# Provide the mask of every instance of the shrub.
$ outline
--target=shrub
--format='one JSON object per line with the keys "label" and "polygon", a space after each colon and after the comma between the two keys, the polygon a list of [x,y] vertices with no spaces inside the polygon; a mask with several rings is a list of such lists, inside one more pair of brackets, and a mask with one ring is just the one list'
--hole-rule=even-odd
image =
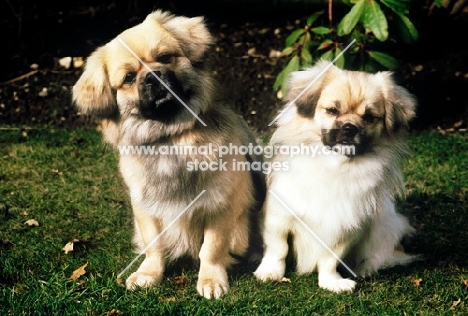
{"label": "shrub", "polygon": [[[315,13],[309,16],[304,27],[295,30],[286,38],[285,47],[282,52],[282,56],[288,58],[284,68],[278,75],[274,84],[275,91],[281,89],[283,96],[286,92],[284,83],[290,72],[310,66],[315,60],[322,59],[333,61],[339,67],[347,69],[362,70],[372,72],[383,69],[393,69],[398,67],[398,60],[388,53],[392,48],[392,44],[403,42],[409,44],[415,42],[418,38],[418,31],[414,25],[408,17],[411,0],[342,0],[348,10],[336,24],[333,19],[334,9],[333,0],[329,0],[326,18],[323,12]],[[343,55],[345,49],[350,49],[347,53]]]}

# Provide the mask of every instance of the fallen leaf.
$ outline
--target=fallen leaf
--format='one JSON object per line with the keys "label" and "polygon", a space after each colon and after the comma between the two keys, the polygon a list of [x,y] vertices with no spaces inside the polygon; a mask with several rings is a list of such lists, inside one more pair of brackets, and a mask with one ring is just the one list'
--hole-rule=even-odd
{"label": "fallen leaf", "polygon": [[159,301],[164,302],[175,302],[176,300],[176,298],[175,297],[171,297],[165,298],[160,297],[159,300]]}
{"label": "fallen leaf", "polygon": [[38,96],[43,97],[47,97],[48,95],[48,88],[44,87],[43,87],[41,91],[38,94]]}
{"label": "fallen leaf", "polygon": [[414,286],[418,287],[420,286],[422,281],[423,281],[422,278],[417,278],[419,279],[415,279],[411,281],[414,285]]}
{"label": "fallen leaf", "polygon": [[283,55],[283,53],[282,52],[277,50],[271,49],[269,53],[269,57],[271,58],[275,58],[282,57]]}
{"label": "fallen leaf", "polygon": [[461,303],[461,299],[456,300],[458,301],[453,301],[452,305],[450,309],[451,310],[453,310]]}
{"label": "fallen leaf", "polygon": [[39,226],[39,223],[34,219],[30,219],[26,221],[25,220],[25,224],[29,225],[30,226]]}
{"label": "fallen leaf", "polygon": [[185,276],[176,276],[175,279],[175,283],[180,285],[184,285],[188,283],[188,278]]}
{"label": "fallen leaf", "polygon": [[72,57],[63,57],[58,60],[59,65],[66,69],[69,69],[71,65],[72,59]]}
{"label": "fallen leaf", "polygon": [[463,280],[463,283],[466,289],[468,289],[468,280]]}
{"label": "fallen leaf", "polygon": [[117,278],[117,284],[122,287],[126,288],[126,285],[124,280],[120,278]]}
{"label": "fallen leaf", "polygon": [[29,292],[25,289],[21,287],[14,287],[13,289],[14,293],[19,294],[24,294]]}
{"label": "fallen leaf", "polygon": [[289,278],[283,277],[280,281],[280,282],[285,283],[291,283],[291,280]]}
{"label": "fallen leaf", "polygon": [[454,129],[455,128],[458,128],[463,125],[464,121],[463,123],[463,120],[461,120],[456,122],[453,124]]}
{"label": "fallen leaf", "polygon": [[248,49],[247,54],[247,55],[251,56],[256,54],[256,48],[255,47]]}
{"label": "fallen leaf", "polygon": [[74,56],[73,61],[74,68],[81,68],[83,66],[84,62],[84,61],[83,57],[75,57]]}
{"label": "fallen leaf", "polygon": [[72,242],[68,242],[62,249],[65,253],[66,254],[67,254],[72,251],[75,249],[73,249],[74,247],[74,243]]}
{"label": "fallen leaf", "polygon": [[414,70],[418,72],[422,71],[424,68],[424,66],[422,65],[418,65],[414,67]]}
{"label": "fallen leaf", "polygon": [[125,314],[122,311],[114,309],[111,310],[106,313],[106,316],[122,315]]}
{"label": "fallen leaf", "polygon": [[53,174],[62,175],[63,175],[63,172],[60,171],[56,169],[51,169],[51,171]]}
{"label": "fallen leaf", "polygon": [[281,90],[278,90],[277,94],[277,98],[280,99],[284,98],[283,97],[283,94]]}
{"label": "fallen leaf", "polygon": [[73,271],[72,275],[67,279],[69,280],[74,280],[78,278],[86,273],[85,268],[87,267],[88,263],[85,264],[77,269]]}

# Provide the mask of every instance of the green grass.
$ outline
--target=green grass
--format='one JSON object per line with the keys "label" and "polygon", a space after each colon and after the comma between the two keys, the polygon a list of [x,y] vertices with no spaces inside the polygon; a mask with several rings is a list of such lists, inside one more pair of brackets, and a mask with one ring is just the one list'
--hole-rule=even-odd
{"label": "green grass", "polygon": [[[101,144],[101,136],[97,131],[75,130],[28,130],[0,130],[0,315],[105,315],[109,313],[129,315],[272,315],[462,315],[468,313],[468,290],[464,283],[468,278],[468,188],[468,137],[456,134],[442,135],[431,132],[412,133],[409,138],[412,154],[405,168],[408,192],[407,201],[399,202],[400,210],[408,216],[418,232],[409,245],[409,251],[424,254],[425,260],[408,266],[387,270],[365,280],[359,280],[357,291],[349,294],[333,294],[318,288],[316,274],[301,276],[289,273],[291,283],[259,283],[246,267],[240,267],[231,272],[231,291],[219,301],[204,300],[195,290],[197,268],[184,261],[175,263],[170,266],[161,285],[146,291],[127,292],[116,280],[116,276],[134,257],[131,246],[132,220],[127,194],[118,172],[116,156],[111,149]],[[87,262],[86,274],[75,280],[67,280],[73,271]],[[77,239],[74,251],[66,254],[62,249],[66,243]],[[24,222],[34,218],[40,226],[29,226]],[[183,275],[188,279],[186,283],[177,282],[176,277]],[[415,279],[423,279],[418,287],[413,283]]]}

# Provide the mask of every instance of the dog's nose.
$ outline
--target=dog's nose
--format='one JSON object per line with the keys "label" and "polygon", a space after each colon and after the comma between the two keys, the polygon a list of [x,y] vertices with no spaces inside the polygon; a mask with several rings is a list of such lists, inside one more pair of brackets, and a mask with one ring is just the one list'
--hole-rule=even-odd
{"label": "dog's nose", "polygon": [[348,123],[347,123],[342,126],[342,130],[343,134],[347,137],[353,137],[358,133],[358,129],[355,125]]}
{"label": "dog's nose", "polygon": [[147,74],[144,81],[146,85],[159,85],[160,83],[158,78],[161,78],[161,72],[159,71],[154,71],[147,73]]}

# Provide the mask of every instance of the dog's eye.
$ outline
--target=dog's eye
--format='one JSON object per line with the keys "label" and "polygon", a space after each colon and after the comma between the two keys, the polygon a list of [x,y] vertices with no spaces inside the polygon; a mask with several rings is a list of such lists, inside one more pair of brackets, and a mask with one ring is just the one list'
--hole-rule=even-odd
{"label": "dog's eye", "polygon": [[130,72],[126,74],[124,78],[124,84],[130,84],[134,82],[136,78],[136,73],[134,72]]}
{"label": "dog's eye", "polygon": [[334,116],[338,115],[339,112],[337,108],[327,108],[326,111],[327,114]]}
{"label": "dog's eye", "polygon": [[375,116],[369,113],[365,114],[364,114],[362,118],[365,121],[369,123],[372,123],[376,118]]}
{"label": "dog's eye", "polygon": [[157,62],[164,64],[168,64],[168,63],[172,62],[174,55],[169,53],[161,53],[157,58]]}

